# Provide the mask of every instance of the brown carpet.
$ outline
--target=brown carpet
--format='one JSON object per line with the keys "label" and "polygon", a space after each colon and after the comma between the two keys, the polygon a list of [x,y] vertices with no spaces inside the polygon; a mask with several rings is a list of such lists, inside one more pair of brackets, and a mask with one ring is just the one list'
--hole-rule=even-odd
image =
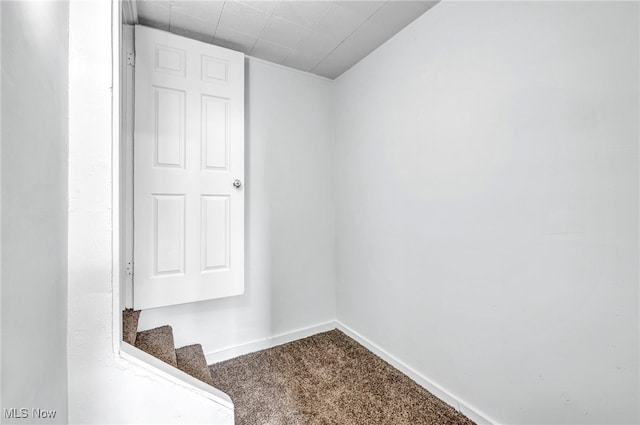
{"label": "brown carpet", "polygon": [[473,424],[474,423],[434,396],[396,369],[338,330],[334,330],[266,350],[246,355],[210,366],[214,386],[226,392],[235,403],[236,425],[300,425],[304,424],[371,425]]}
{"label": "brown carpet", "polygon": [[139,317],[141,312],[130,309],[125,309],[122,314],[123,328],[123,340],[128,343],[179,369],[188,374],[212,386],[211,376],[201,344],[195,344],[176,349],[174,347],[173,329],[169,326],[164,326],[149,330],[137,332]]}
{"label": "brown carpet", "polygon": [[123,328],[123,340],[131,345],[135,345],[136,338],[140,312],[139,310],[125,309],[123,312]]}
{"label": "brown carpet", "polygon": [[175,351],[177,362],[177,368],[190,375],[210,385],[212,385],[211,373],[207,365],[205,356],[201,344],[195,344],[176,349]]}
{"label": "brown carpet", "polygon": [[136,347],[177,368],[177,363],[172,328],[169,326],[162,326],[154,329],[142,331],[137,333],[135,344]]}

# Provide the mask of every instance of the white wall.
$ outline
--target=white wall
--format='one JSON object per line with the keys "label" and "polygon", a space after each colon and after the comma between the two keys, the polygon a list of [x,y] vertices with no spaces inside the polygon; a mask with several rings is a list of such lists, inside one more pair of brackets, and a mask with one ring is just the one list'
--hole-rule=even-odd
{"label": "white wall", "polygon": [[335,318],[334,215],[334,207],[331,178],[332,170],[332,138],[331,81],[253,59],[247,60],[246,94],[246,173],[245,182],[246,204],[246,292],[241,296],[142,311],[138,329],[146,329],[167,324],[173,325],[176,346],[199,342],[207,354],[231,347],[253,342],[331,321]]}
{"label": "white wall", "polygon": [[337,318],[470,406],[502,423],[639,423],[638,148],[639,3],[635,2],[442,2],[336,81],[336,146],[334,184],[337,200]]}
{"label": "white wall", "polygon": [[[114,334],[112,324],[120,319],[120,309],[113,302],[114,285],[118,286],[117,275],[112,276],[113,262],[118,260],[112,257],[112,226],[117,217],[112,204],[113,175],[118,176],[118,166],[112,162],[111,89],[112,83],[111,16],[111,2],[76,2],[70,3],[69,30],[69,160],[68,313],[68,390],[69,423],[192,423],[233,424],[233,414],[231,410],[120,358],[113,350],[113,337],[118,341],[119,336]],[[36,394],[38,388],[47,389],[46,382],[57,370],[47,370],[46,378],[29,389]],[[38,361],[46,361],[48,353],[38,351]]]}
{"label": "white wall", "polygon": [[48,423],[67,423],[66,299],[67,269],[67,168],[68,128],[67,124],[68,4],[61,2],[1,2],[2,84],[2,161],[1,165],[2,231],[2,365],[2,409],[26,408],[30,419],[4,419],[5,423],[41,422],[31,416],[33,407],[57,411],[55,419],[41,419]]}
{"label": "white wall", "polygon": [[[244,296],[143,312],[141,327],[173,324],[178,345],[200,341],[209,352],[333,320],[334,316],[333,211],[337,206],[337,318],[461,399],[503,423],[638,423],[638,122],[638,5],[633,3],[446,3],[440,4],[334,83],[253,60],[249,62],[247,98],[247,292]],[[110,49],[108,4],[71,3],[69,239],[69,406],[71,422],[226,422],[230,416],[196,397],[119,359],[112,349],[112,320],[120,315],[112,306],[111,205]],[[336,147],[331,144],[333,120],[332,93],[335,98]]]}

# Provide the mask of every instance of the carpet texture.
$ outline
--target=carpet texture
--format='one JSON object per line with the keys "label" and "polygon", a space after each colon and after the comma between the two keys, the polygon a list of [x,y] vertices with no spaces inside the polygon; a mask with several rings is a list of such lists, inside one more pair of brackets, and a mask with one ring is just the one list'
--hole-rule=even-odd
{"label": "carpet texture", "polygon": [[235,404],[236,425],[308,425],[324,424],[347,425],[377,425],[474,424],[470,420],[434,396],[396,369],[338,330],[334,330],[266,350],[246,355],[210,366],[214,386],[227,393]]}
{"label": "carpet texture", "polygon": [[177,363],[173,335],[172,328],[169,326],[163,326],[154,329],[138,332],[136,337],[135,346],[141,350],[177,368]]}
{"label": "carpet texture", "polygon": [[131,309],[125,309],[122,314],[123,328],[123,340],[128,343],[163,361],[212,386],[212,381],[211,376],[201,344],[195,344],[176,349],[175,350],[173,332],[171,326],[164,326],[154,329],[137,332],[140,311],[135,311]]}
{"label": "carpet texture", "polygon": [[205,356],[201,344],[194,344],[187,346],[175,350],[178,368],[188,374],[210,385],[213,384],[210,371],[207,365]]}
{"label": "carpet texture", "polygon": [[123,340],[131,345],[135,345],[136,338],[140,312],[139,310],[125,309],[123,312]]}

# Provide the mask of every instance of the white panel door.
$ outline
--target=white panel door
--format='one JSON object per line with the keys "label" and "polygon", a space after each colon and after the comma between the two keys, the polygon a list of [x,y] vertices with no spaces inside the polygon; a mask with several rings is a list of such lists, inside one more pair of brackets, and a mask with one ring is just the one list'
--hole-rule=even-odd
{"label": "white panel door", "polygon": [[242,183],[244,176],[244,54],[141,26],[136,26],[134,170],[134,260],[133,303],[136,310],[243,294],[244,289],[244,196]]}

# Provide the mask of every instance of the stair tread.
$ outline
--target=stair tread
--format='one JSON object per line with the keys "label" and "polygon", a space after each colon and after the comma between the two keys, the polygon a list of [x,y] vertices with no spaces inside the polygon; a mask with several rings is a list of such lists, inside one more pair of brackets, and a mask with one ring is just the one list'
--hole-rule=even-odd
{"label": "stair tread", "polygon": [[135,345],[138,323],[140,314],[140,310],[126,309],[123,312],[123,340],[131,345]]}
{"label": "stair tread", "polygon": [[193,344],[176,349],[175,352],[177,360],[177,367],[181,370],[190,375],[210,385],[213,385],[212,377],[206,361],[202,347],[200,344]]}
{"label": "stair tread", "polygon": [[172,327],[167,325],[152,329],[138,332],[136,337],[135,346],[145,352],[177,368],[176,352],[175,348]]}

